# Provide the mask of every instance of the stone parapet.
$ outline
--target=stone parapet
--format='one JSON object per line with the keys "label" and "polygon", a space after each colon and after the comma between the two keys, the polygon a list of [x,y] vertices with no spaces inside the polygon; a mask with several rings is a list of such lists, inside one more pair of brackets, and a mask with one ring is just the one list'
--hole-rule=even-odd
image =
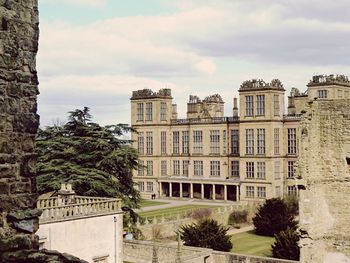
{"label": "stone parapet", "polygon": [[350,87],[350,82],[347,76],[343,75],[336,75],[330,74],[332,75],[317,75],[312,77],[312,78],[307,85],[308,87],[319,86],[323,86],[338,85],[343,86]]}
{"label": "stone parapet", "polygon": [[248,80],[243,82],[240,87],[239,92],[248,91],[263,90],[267,90],[271,89],[276,90],[285,91],[285,90],[282,83],[279,79],[274,79],[269,83],[268,83],[261,79],[251,79],[253,80]]}
{"label": "stone parapet", "polygon": [[131,100],[142,99],[157,98],[161,98],[172,99],[171,94],[171,89],[161,89],[157,92],[154,92],[150,89],[145,89],[141,90],[133,91],[132,95]]}
{"label": "stone parapet", "polygon": [[59,198],[53,198],[39,199],[37,202],[37,207],[42,210],[42,214],[40,218],[40,224],[55,222],[85,217],[115,213],[120,213],[121,211],[122,203],[120,199],[104,198],[87,197],[81,196],[75,196],[75,203],[65,204],[60,204]]}

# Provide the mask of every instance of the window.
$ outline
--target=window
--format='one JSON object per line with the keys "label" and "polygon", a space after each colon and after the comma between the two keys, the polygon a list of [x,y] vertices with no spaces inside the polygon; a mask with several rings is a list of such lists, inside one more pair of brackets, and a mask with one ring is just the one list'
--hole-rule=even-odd
{"label": "window", "polygon": [[253,96],[247,96],[245,97],[246,101],[246,114],[244,115],[249,116],[253,116],[254,108]]}
{"label": "window", "polygon": [[254,178],[254,162],[246,162],[246,177],[249,178]]}
{"label": "window", "polygon": [[144,182],[138,182],[138,187],[140,192],[144,192],[145,188]]}
{"label": "window", "polygon": [[138,153],[140,154],[144,154],[144,133],[142,132],[141,131],[138,135],[138,139],[137,143],[138,147]]}
{"label": "window", "polygon": [[137,121],[143,121],[144,119],[144,104],[142,103],[137,103]]}
{"label": "window", "polygon": [[215,177],[220,176],[220,161],[210,161],[210,176],[211,176]]}
{"label": "window", "polygon": [[147,182],[147,192],[153,192],[153,182]]}
{"label": "window", "polygon": [[219,154],[220,152],[220,131],[218,130],[211,130],[210,133],[210,153],[213,154]]}
{"label": "window", "polygon": [[138,171],[138,176],[143,176],[144,174],[144,169],[145,169],[144,165],[144,161],[140,160],[139,162]]}
{"label": "window", "polygon": [[296,186],[288,186],[287,191],[288,189],[287,194],[290,196],[296,196],[297,194],[297,190]]}
{"label": "window", "polygon": [[344,91],[344,98],[349,98],[349,91]]}
{"label": "window", "polygon": [[166,160],[162,160],[161,163],[161,174],[162,176],[166,176],[167,174],[167,162]]}
{"label": "window", "polygon": [[328,91],[326,90],[318,90],[317,93],[317,97],[320,98],[327,98],[328,96]]}
{"label": "window", "polygon": [[274,114],[275,116],[279,116],[280,114],[280,110],[279,99],[279,95],[274,95]]}
{"label": "window", "polygon": [[295,155],[296,153],[296,128],[289,128],[288,131],[288,154],[290,154]]}
{"label": "window", "polygon": [[254,129],[246,129],[246,154],[254,154]]}
{"label": "window", "polygon": [[281,129],[277,128],[274,128],[274,154],[277,155],[279,154],[279,132],[280,134],[279,130]]}
{"label": "window", "polygon": [[166,102],[161,102],[160,115],[160,119],[161,121],[165,121],[166,119],[167,107]]}
{"label": "window", "polygon": [[239,177],[239,161],[231,161],[231,177]]}
{"label": "window", "polygon": [[203,161],[194,161],[194,176],[203,176]]}
{"label": "window", "polygon": [[152,113],[152,102],[148,102],[150,103],[146,103],[146,121],[152,121],[153,118]]}
{"label": "window", "polygon": [[281,187],[280,186],[276,186],[275,189],[275,193],[276,197],[281,197]]}
{"label": "window", "polygon": [[200,131],[196,130],[198,131],[193,131],[193,144],[194,142],[193,149],[193,153],[195,154],[202,153],[203,149],[202,142],[203,138],[202,135],[202,131]]}
{"label": "window", "polygon": [[252,186],[246,186],[246,197],[254,197],[254,187]]}
{"label": "window", "polygon": [[275,179],[280,179],[280,161],[275,161],[274,164],[274,173]]}
{"label": "window", "polygon": [[227,150],[227,146],[226,141],[227,135],[226,130],[223,130],[223,153],[226,154]]}
{"label": "window", "polygon": [[261,115],[259,116],[265,115],[265,95],[258,95],[256,96],[257,100],[257,115]]}
{"label": "window", "polygon": [[257,190],[257,197],[262,198],[266,198],[266,187],[259,187],[258,185]]}
{"label": "window", "polygon": [[288,161],[288,178],[293,178],[294,176],[294,165],[295,161]]}
{"label": "window", "polygon": [[180,174],[180,161],[178,160],[174,160],[173,163],[173,175],[179,176]]}
{"label": "window", "polygon": [[179,152],[180,148],[179,141],[180,143],[179,132],[180,131],[174,131],[173,134],[173,154],[177,154],[181,153]]}
{"label": "window", "polygon": [[260,179],[265,179],[266,177],[266,167],[265,162],[257,162],[257,178]]}
{"label": "window", "polygon": [[161,131],[161,154],[164,154],[162,155],[166,154],[166,148],[167,138],[166,133],[165,131]]}
{"label": "window", "polygon": [[183,167],[182,172],[183,176],[184,176],[188,177],[189,173],[189,160],[183,160],[182,165],[183,163],[182,169]]}
{"label": "window", "polygon": [[265,129],[257,129],[257,154],[265,154]]}
{"label": "window", "polygon": [[146,154],[148,155],[152,155],[153,153],[153,133],[151,132],[146,132]]}
{"label": "window", "polygon": [[236,128],[235,130],[231,130],[231,154],[239,154],[239,132]]}
{"label": "window", "polygon": [[189,152],[189,132],[187,131],[183,131],[182,134],[182,153],[184,154],[188,154]]}
{"label": "window", "polygon": [[147,176],[152,176],[153,174],[153,161],[147,161]]}

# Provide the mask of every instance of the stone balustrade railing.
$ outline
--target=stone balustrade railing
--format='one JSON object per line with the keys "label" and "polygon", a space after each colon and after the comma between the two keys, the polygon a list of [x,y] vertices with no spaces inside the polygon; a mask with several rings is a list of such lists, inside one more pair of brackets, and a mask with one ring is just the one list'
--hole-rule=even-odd
{"label": "stone balustrade railing", "polygon": [[101,198],[87,197],[77,196],[74,203],[68,204],[64,204],[60,205],[58,198],[39,199],[37,203],[37,208],[42,209],[42,214],[40,218],[40,223],[46,223],[51,222],[80,217],[86,217],[94,215],[99,215],[108,213],[119,212],[121,211],[121,207],[122,205],[121,200],[117,199],[105,198]]}
{"label": "stone balustrade railing", "polygon": [[[195,210],[199,209],[201,208],[192,208],[194,209],[189,209],[185,211],[181,211],[170,213],[165,213],[160,215],[154,216],[150,216],[142,217],[142,219],[137,221],[137,226],[146,225],[150,225],[164,223],[178,222],[180,220],[187,219],[185,218],[190,218],[192,214]],[[218,207],[209,208],[211,207],[205,207],[211,209],[213,214],[220,214],[234,211],[239,210],[243,210],[247,208],[247,204],[233,204],[235,205],[231,205]]]}

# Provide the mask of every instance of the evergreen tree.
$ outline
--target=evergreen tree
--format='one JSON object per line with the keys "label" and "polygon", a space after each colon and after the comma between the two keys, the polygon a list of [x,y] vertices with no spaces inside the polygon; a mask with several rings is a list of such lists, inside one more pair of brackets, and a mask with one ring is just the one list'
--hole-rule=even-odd
{"label": "evergreen tree", "polygon": [[134,187],[134,183],[132,179],[132,170],[138,168],[138,156],[136,151],[130,147],[130,141],[119,138],[125,133],[130,131],[130,127],[123,125],[111,125],[103,127],[98,124],[91,121],[92,117],[88,107],[84,107],[83,111],[78,109],[69,113],[69,118],[67,123],[63,125],[54,125],[39,131],[36,142],[36,150],[38,155],[37,172],[37,184],[39,193],[43,193],[59,189],[62,182],[71,183],[77,194],[87,196],[115,197],[122,198],[124,206],[123,209],[130,212],[131,219],[135,220],[136,216],[132,211],[132,208],[137,208],[140,200],[139,192]]}
{"label": "evergreen tree", "polygon": [[289,226],[286,230],[282,231],[275,235],[275,242],[272,246],[272,248],[273,256],[277,258],[287,259],[292,260],[297,260],[298,262],[300,255],[300,250],[298,244],[300,237],[298,233],[295,228],[289,228]]}
{"label": "evergreen tree", "polygon": [[272,199],[268,199],[263,205],[259,207],[257,213],[253,219],[253,223],[255,227],[255,232],[260,235],[273,236],[281,231],[285,230],[288,226],[292,228],[296,226],[296,222],[293,217],[295,216],[294,212],[282,199],[278,198],[274,198]]}
{"label": "evergreen tree", "polygon": [[181,227],[179,233],[180,231],[180,236],[183,241],[185,245],[198,247],[209,248],[220,251],[224,251],[228,252],[232,249],[231,236],[227,234],[228,228],[221,225],[216,221],[212,219],[206,219],[197,223]]}

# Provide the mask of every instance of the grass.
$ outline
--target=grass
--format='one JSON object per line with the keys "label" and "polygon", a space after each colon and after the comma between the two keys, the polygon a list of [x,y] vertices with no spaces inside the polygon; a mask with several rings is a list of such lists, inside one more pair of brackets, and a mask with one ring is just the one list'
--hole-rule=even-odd
{"label": "grass", "polygon": [[163,215],[169,215],[177,213],[184,213],[193,209],[207,207],[214,208],[215,206],[198,205],[194,205],[190,204],[192,205],[177,206],[169,208],[155,210],[143,212],[140,212],[139,215],[143,217],[155,217]]}
{"label": "grass", "polygon": [[232,252],[240,254],[246,254],[251,255],[268,257],[272,257],[271,245],[274,243],[275,239],[274,237],[260,236],[255,234],[253,230],[251,231],[235,234],[232,236],[233,248],[231,251]]}
{"label": "grass", "polygon": [[143,199],[140,203],[140,207],[143,208],[141,207],[157,206],[159,205],[168,204],[167,202],[155,201],[149,200],[145,200]]}

